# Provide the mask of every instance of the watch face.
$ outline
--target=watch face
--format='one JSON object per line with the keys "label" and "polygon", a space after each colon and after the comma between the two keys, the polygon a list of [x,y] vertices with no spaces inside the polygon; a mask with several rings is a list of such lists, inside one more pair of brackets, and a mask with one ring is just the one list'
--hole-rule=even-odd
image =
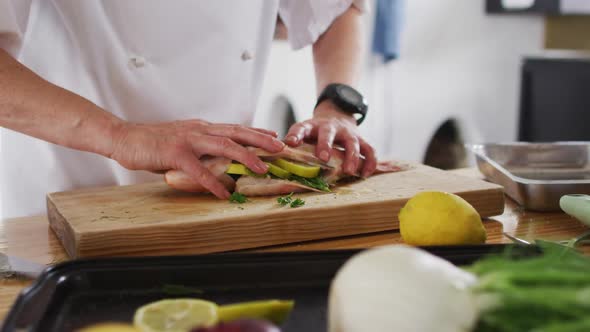
{"label": "watch face", "polygon": [[358,93],[356,91],[345,86],[342,86],[338,88],[338,92],[341,97],[342,98],[348,102],[352,104],[357,105],[361,104],[363,101],[363,97]]}

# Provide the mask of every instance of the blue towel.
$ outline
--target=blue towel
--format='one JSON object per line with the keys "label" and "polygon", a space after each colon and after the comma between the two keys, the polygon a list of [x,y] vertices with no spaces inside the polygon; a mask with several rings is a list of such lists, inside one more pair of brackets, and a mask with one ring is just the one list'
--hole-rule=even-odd
{"label": "blue towel", "polygon": [[373,36],[372,51],[376,54],[382,56],[385,63],[397,58],[399,57],[400,39],[403,15],[404,0],[377,0],[376,7],[376,14],[374,31]]}

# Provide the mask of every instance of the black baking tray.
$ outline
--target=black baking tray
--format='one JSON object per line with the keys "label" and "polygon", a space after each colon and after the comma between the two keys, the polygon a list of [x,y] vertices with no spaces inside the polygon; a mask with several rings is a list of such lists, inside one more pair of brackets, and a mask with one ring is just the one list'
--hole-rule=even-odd
{"label": "black baking tray", "polygon": [[[1,331],[73,331],[90,324],[107,321],[131,322],[135,309],[146,303],[164,298],[195,297],[206,299],[222,304],[261,299],[294,299],[296,303],[293,312],[281,329],[286,332],[299,331],[313,332],[326,330],[327,299],[330,282],[340,266],[359,250],[336,250],[332,251],[266,253],[239,253],[187,256],[89,259],[66,262],[47,269],[32,285],[20,294],[6,318]],[[467,265],[488,254],[501,252],[508,245],[480,245],[476,246],[455,246],[425,247],[424,249],[457,265]],[[540,251],[538,247],[510,245],[515,256],[522,257],[537,255]],[[171,287],[177,291],[170,293]]]}

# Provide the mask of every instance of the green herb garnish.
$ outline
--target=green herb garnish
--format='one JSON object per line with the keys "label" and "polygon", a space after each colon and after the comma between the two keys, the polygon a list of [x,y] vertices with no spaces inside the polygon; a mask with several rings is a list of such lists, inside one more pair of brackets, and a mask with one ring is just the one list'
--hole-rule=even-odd
{"label": "green herb garnish", "polygon": [[299,207],[304,205],[305,203],[305,201],[299,198],[298,198],[291,202],[290,207],[293,208]]}
{"label": "green herb garnish", "polygon": [[277,202],[282,206],[284,206],[288,205],[292,208],[294,208],[302,206],[306,203],[303,199],[299,198],[293,200],[293,192],[289,194],[289,195],[277,198]]}
{"label": "green herb garnish", "polygon": [[285,206],[291,204],[292,200],[292,198],[293,192],[286,196],[280,197],[277,198],[277,202],[282,206]]}
{"label": "green herb garnish", "polygon": [[241,204],[247,202],[248,200],[246,196],[240,193],[236,192],[232,193],[229,199],[229,202],[232,203],[237,203]]}
{"label": "green herb garnish", "polygon": [[297,175],[291,174],[288,179],[292,181],[295,181],[300,183],[306,186],[320,190],[326,192],[330,192],[330,189],[328,184],[323,178],[319,177],[309,178],[305,178]]}

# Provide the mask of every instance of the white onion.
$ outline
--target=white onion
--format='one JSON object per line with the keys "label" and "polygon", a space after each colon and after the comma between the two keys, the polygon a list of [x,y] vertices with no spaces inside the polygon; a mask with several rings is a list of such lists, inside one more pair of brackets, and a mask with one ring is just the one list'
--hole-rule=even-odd
{"label": "white onion", "polygon": [[330,332],[389,332],[393,331],[414,332],[460,332],[472,330],[477,318],[477,310],[475,301],[468,288],[476,282],[476,277],[444,260],[419,249],[403,245],[393,245],[364,251],[356,255],[344,264],[337,274],[331,285],[329,301],[328,326]]}

